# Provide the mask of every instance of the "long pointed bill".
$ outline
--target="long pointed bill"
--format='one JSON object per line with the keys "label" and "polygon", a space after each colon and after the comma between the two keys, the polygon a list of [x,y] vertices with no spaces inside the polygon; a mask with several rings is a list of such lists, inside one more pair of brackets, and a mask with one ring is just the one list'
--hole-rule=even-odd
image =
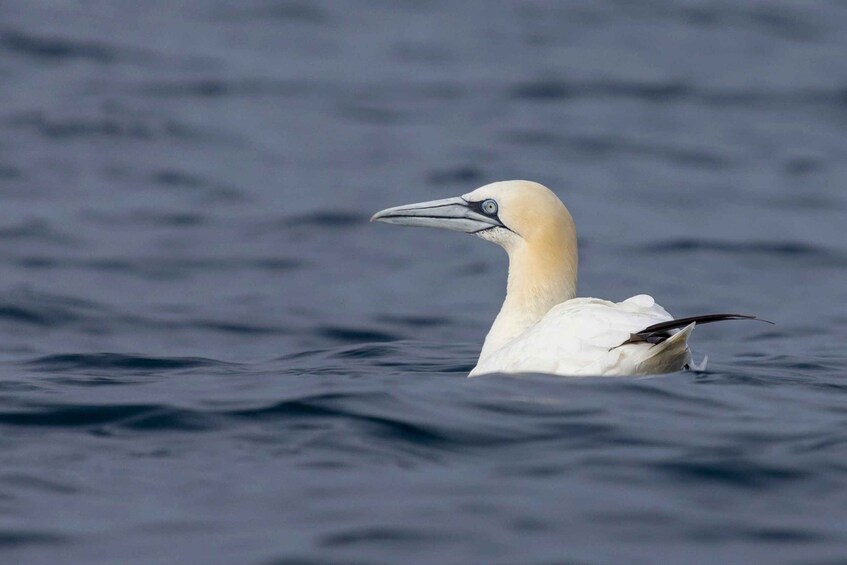
{"label": "long pointed bill", "polygon": [[472,204],[460,197],[451,198],[388,208],[374,214],[371,220],[400,225],[441,228],[468,233],[474,233],[490,228],[502,226],[498,219],[484,215]]}

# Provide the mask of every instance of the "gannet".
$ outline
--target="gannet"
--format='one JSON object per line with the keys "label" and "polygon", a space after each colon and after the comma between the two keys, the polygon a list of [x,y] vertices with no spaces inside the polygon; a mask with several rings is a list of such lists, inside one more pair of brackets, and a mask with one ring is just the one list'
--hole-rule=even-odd
{"label": "gannet", "polygon": [[678,371],[691,368],[691,354],[687,342],[696,324],[735,319],[757,319],[753,316],[737,314],[715,314],[675,319],[649,295],[641,294],[617,303],[601,299],[576,297],[578,259],[576,229],[570,213],[553,191],[532,181],[514,180],[488,184],[462,196],[389,208],[376,213],[370,220],[393,224],[442,228],[471,234],[501,246],[508,253],[509,263],[506,298],[484,342],[476,365],[468,376],[492,373],[546,373],[564,376],[596,375],[601,376],[644,375]]}

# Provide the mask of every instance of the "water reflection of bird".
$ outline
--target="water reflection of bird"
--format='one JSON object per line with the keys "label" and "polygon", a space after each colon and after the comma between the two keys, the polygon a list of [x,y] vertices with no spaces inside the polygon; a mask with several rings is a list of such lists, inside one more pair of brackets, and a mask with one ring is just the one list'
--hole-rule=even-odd
{"label": "water reflection of bird", "polygon": [[395,207],[377,212],[371,220],[402,225],[436,227],[473,234],[503,247],[510,257],[506,298],[486,338],[476,366],[469,374],[535,372],[563,375],[634,375],[670,372],[690,368],[691,356],[687,341],[696,324],[735,319],[756,319],[752,316],[733,314],[716,314],[675,320],[648,295],[637,295],[618,303],[594,298],[575,298],[578,263],[577,242],[574,222],[568,210],[554,193],[542,185],[527,181],[506,181],[489,184],[460,197]]}

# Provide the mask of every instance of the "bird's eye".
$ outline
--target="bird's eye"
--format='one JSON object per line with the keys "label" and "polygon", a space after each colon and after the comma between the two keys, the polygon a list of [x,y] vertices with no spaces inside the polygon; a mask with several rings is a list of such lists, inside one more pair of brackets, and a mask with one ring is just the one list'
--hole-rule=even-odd
{"label": "bird's eye", "polygon": [[498,210],[497,202],[491,199],[484,200],[481,205],[481,208],[484,213],[490,216],[492,216],[496,214]]}

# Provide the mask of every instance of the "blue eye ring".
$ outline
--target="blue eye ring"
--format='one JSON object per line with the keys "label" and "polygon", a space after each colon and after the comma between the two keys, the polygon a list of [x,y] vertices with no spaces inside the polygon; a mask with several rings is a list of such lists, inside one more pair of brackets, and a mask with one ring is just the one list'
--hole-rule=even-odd
{"label": "blue eye ring", "polygon": [[498,206],[495,200],[491,199],[486,199],[481,203],[480,208],[485,215],[491,216],[495,216],[498,211]]}

